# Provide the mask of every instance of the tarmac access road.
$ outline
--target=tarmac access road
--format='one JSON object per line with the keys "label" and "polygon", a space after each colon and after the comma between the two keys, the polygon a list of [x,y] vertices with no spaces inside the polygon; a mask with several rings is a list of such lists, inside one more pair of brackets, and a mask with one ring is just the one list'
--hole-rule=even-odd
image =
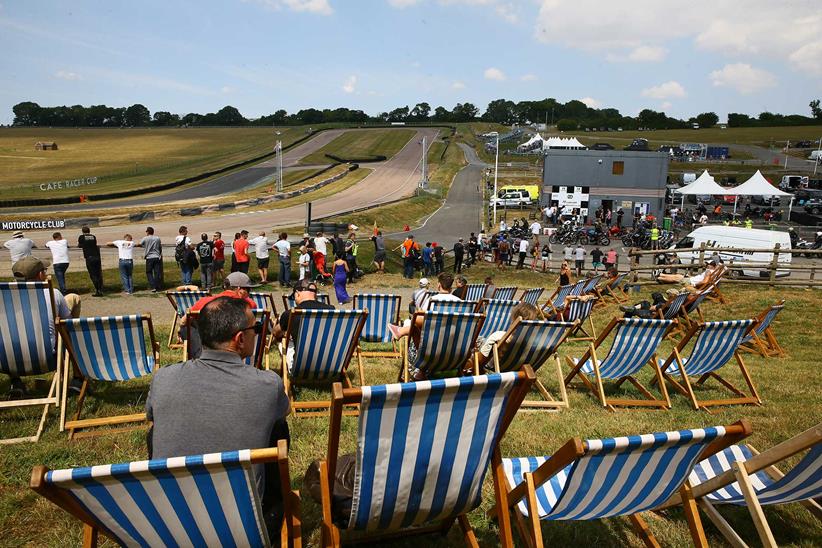
{"label": "tarmac access road", "polygon": [[[440,131],[436,128],[417,128],[416,133],[400,151],[388,160],[363,166],[375,170],[357,184],[338,193],[312,202],[312,215],[314,219],[339,214],[357,208],[379,205],[412,195],[416,189],[420,175],[421,141],[424,136],[430,144]],[[249,211],[236,210],[220,216],[203,216],[146,221],[134,224],[97,227],[91,229],[101,243],[120,239],[127,231],[137,240],[143,235],[145,226],[152,226],[166,244],[172,243],[181,224],[189,226],[189,236],[196,236],[203,232],[221,231],[226,238],[230,240],[230,235],[244,229],[252,234],[264,230],[270,233],[277,228],[299,226],[305,224],[306,210],[305,203],[284,208]],[[32,239],[40,246],[51,238],[52,230],[44,231],[26,231],[26,236]],[[293,149],[289,161],[293,162],[307,154],[308,148],[297,151],[307,143]],[[72,245],[76,240],[79,230],[63,231],[63,235]],[[321,134],[317,137],[332,140],[336,135],[326,137],[329,131]],[[33,215],[34,210],[25,215]]]}

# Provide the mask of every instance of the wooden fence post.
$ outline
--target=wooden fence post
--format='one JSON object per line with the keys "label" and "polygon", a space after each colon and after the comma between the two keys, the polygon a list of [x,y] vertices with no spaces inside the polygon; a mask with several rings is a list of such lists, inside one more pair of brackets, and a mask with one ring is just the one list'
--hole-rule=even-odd
{"label": "wooden fence post", "polygon": [[700,244],[699,261],[699,267],[703,269],[705,268],[705,250],[706,244],[707,243],[703,242]]}
{"label": "wooden fence post", "polygon": [[[635,266],[637,269],[640,265],[640,255],[636,253],[630,261],[630,265]],[[629,269],[634,270],[634,273],[632,279],[633,283],[638,281],[638,270],[635,270],[629,266]],[[635,248],[630,248],[629,254],[635,251]]]}
{"label": "wooden fence post", "polygon": [[769,276],[769,283],[770,287],[774,287],[774,283],[775,281],[778,261],[780,247],[780,243],[776,243],[774,247],[773,254],[770,267]]}

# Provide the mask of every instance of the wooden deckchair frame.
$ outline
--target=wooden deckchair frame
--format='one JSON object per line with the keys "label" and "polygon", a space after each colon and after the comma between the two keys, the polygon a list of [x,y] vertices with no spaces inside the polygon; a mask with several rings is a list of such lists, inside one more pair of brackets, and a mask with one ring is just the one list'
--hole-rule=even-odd
{"label": "wooden deckchair frame", "polygon": [[[746,444],[753,456],[745,461],[734,463],[731,470],[716,476],[694,487],[693,494],[699,506],[731,545],[739,548],[748,546],[718,511],[713,503],[702,497],[737,481],[746,501],[747,506],[763,546],[776,547],[776,543],[755,492],[750,483],[749,476],[763,471],[775,481],[781,479],[785,474],[774,465],[822,442],[822,424],[817,424],[809,429],[761,453],[749,444]],[[822,506],[814,500],[809,499],[799,503],[822,522]],[[674,506],[681,503],[679,497],[673,497],[664,507]]]}
{"label": "wooden deckchair frame", "polygon": [[[660,390],[662,399],[656,397],[634,377],[629,375],[621,378],[615,382],[615,388],[619,388],[625,381],[629,381],[635,388],[641,392],[645,399],[611,398],[606,396],[604,386],[599,367],[599,361],[596,352],[610,334],[624,319],[616,317],[612,319],[596,340],[589,343],[589,347],[576,364],[568,355],[565,358],[572,371],[564,378],[564,385],[569,386],[575,376],[580,378],[582,382],[600,402],[602,406],[610,411],[615,411],[615,407],[628,407],[635,406],[667,409],[671,408],[670,398],[666,388],[663,384],[663,378],[656,352],[651,357],[649,362],[655,373]],[[592,383],[582,371],[582,366],[590,359],[592,363],[596,382]],[[666,330],[666,334],[676,322],[674,321]]]}
{"label": "wooden deckchair frame", "polygon": [[719,282],[722,280],[729,269],[726,265],[720,263],[710,278],[708,285],[712,286],[712,290],[708,295],[708,299],[722,304],[726,304],[729,302],[718,288]]}
{"label": "wooden deckchair frame", "polygon": [[[772,322],[763,331],[761,336],[756,333],[755,327],[749,333],[752,337],[751,341],[740,344],[739,351],[754,353],[759,352],[762,357],[785,357],[786,353],[779,343],[773,331]],[[786,300],[782,300],[773,305],[769,306],[756,317],[758,326],[773,307],[784,306]]]}
{"label": "wooden deckchair frame", "polygon": [[[596,330],[593,320],[593,311],[599,301],[599,297],[588,296],[570,296],[565,300],[570,308],[570,302],[574,300],[582,300],[582,297],[594,300],[591,310],[586,319],[579,322],[572,332],[572,335],[577,335],[580,331],[585,335],[581,337],[579,336],[569,337],[568,341],[581,341],[585,340],[590,341],[596,340],[597,337]],[[591,332],[589,335],[584,326],[586,320],[590,326]]]}
{"label": "wooden deckchair frame", "polygon": [[[334,547],[341,546],[341,530],[334,524],[331,510],[333,485],[338,457],[342,418],[344,406],[361,404],[362,390],[354,388],[344,389],[340,383],[335,383],[332,388],[332,401],[327,458],[320,461],[320,481],[322,504],[321,547]],[[503,509],[499,517],[499,541],[503,547],[514,547],[510,521],[509,504],[506,497],[505,478],[499,447],[499,443],[516,414],[520,405],[536,380],[534,372],[530,365],[524,365],[518,374],[520,381],[509,395],[491,461],[491,465],[496,505]],[[439,524],[369,537],[356,537],[356,542],[369,541],[373,542],[414,534],[439,533],[445,536],[456,520],[461,528],[466,546],[479,547],[474,531],[465,515],[461,515],[456,518],[446,520]]]}
{"label": "wooden deckchair frame", "polygon": [[[682,358],[682,353],[685,347],[695,335],[703,329],[705,324],[703,322],[693,324],[673,350],[661,367],[663,378],[671,383],[675,390],[688,397],[695,411],[701,409],[708,411],[708,407],[728,405],[762,405],[762,401],[755,387],[745,364],[739,352],[739,347],[734,352],[734,356],[740,368],[741,373],[750,391],[750,396],[744,393],[720,375],[715,370],[701,375],[695,384],[702,385],[712,377],[737,397],[733,398],[699,401],[693,388],[693,384],[686,373],[685,363]],[[676,360],[682,382],[677,381],[673,376],[665,372],[669,365]],[[754,328],[754,323],[748,329],[747,333]]]}
{"label": "wooden deckchair frame", "polygon": [[[286,357],[289,341],[293,340],[294,333],[293,329],[298,322],[293,321],[295,317],[298,318],[310,310],[294,308],[290,312],[289,324],[284,337],[278,347],[280,354],[281,369],[280,374],[283,380],[285,392],[289,398],[294,417],[306,417],[327,416],[326,410],[331,410],[333,399],[302,402],[297,401],[294,388],[294,383],[290,378],[286,361]],[[348,389],[353,387],[347,374],[348,368],[358,345],[359,338],[369,311],[364,310],[360,320],[355,328],[355,334],[350,348],[346,350],[346,355],[340,373],[340,379]],[[364,371],[361,363],[358,363],[358,372],[360,384],[365,386]],[[346,411],[347,415],[357,416],[360,412],[357,410]],[[319,409],[324,411],[315,411]]]}
{"label": "wooden deckchair frame", "polygon": [[[299,492],[291,489],[289,472],[287,442],[280,439],[276,448],[250,449],[251,455],[249,464],[261,464],[276,461],[279,469],[281,494],[283,503],[284,517],[280,533],[281,545],[296,548],[302,547],[300,500]],[[83,523],[83,548],[93,548],[97,546],[100,534],[116,540],[101,523],[80,504],[65,491],[46,482],[45,478],[50,469],[40,464],[32,469],[30,488]]]}
{"label": "wooden deckchair frame", "polygon": [[[547,300],[539,310],[544,313],[549,312],[554,315],[558,314],[560,311],[564,309],[564,304],[562,308],[556,308],[554,305],[554,300],[558,293],[561,287],[567,287],[565,286],[558,286],[555,290],[548,298]],[[573,294],[569,291],[568,295],[565,297],[565,301]],[[575,284],[567,284],[572,286]]]}
{"label": "wooden deckchair frame", "polygon": [[[184,309],[182,315],[178,309],[177,303],[173,295],[175,293],[180,293],[184,291],[166,291],[165,295],[174,309],[174,316],[167,344],[168,348],[173,349],[182,348],[185,344],[173,342],[175,336],[177,336],[180,325],[180,318],[184,317],[187,312]],[[200,290],[195,291],[188,291],[192,293],[202,292],[210,294],[210,291]]]}
{"label": "wooden deckchair frame", "polygon": [[[69,369],[76,360],[76,356],[68,335],[65,330],[64,321],[58,319],[56,326],[61,333],[64,340],[65,350],[62,361],[57,367],[63,367],[63,383],[60,431],[68,430],[68,439],[72,440],[101,435],[114,432],[120,432],[138,429],[147,426],[145,412],[115,416],[84,419],[80,418],[88,391],[89,380],[84,378],[77,400],[75,413],[72,419],[66,421],[65,416],[67,410]],[[159,367],[159,344],[156,340],[152,320],[150,314],[144,314],[140,316],[140,322],[144,322],[148,325],[149,343],[146,349],[153,356],[154,362],[152,373]],[[82,429],[115,425],[120,424],[130,424],[130,426],[108,429],[77,432]]]}
{"label": "wooden deckchair frame", "polygon": [[[603,280],[604,283],[595,288],[595,293],[600,299],[601,303],[605,304],[606,298],[610,298],[617,304],[621,304],[629,300],[627,293],[623,290],[621,286],[626,277],[619,273],[613,280],[621,279],[619,284],[612,286],[613,282],[607,279],[607,278]],[[617,296],[617,290],[621,294]]]}
{"label": "wooden deckchair frame", "polygon": [[[558,410],[569,407],[569,402],[565,385],[563,379],[561,364],[557,350],[568,338],[573,328],[567,331],[557,344],[554,354],[546,359],[546,362],[553,357],[556,368],[557,378],[559,386],[560,396],[559,400],[555,399],[540,380],[535,375],[534,382],[534,387],[543,399],[542,401],[527,400],[523,400],[519,407],[529,409]],[[522,320],[521,318],[517,318],[500,341],[492,345],[492,355],[495,373],[500,373],[499,364],[499,347],[507,342],[507,339],[513,335]],[[534,372],[538,371],[543,364],[532,364],[538,366]]]}
{"label": "wooden deckchair frame", "polygon": [[[579,438],[572,438],[559,449],[532,473],[525,473],[523,482],[515,486],[509,485],[507,477],[504,477],[507,494],[508,511],[513,512],[517,519],[518,530],[529,548],[539,548],[543,546],[541,523],[537,511],[536,488],[581,457],[588,452],[584,441]],[[694,545],[700,547],[707,547],[708,543],[701,522],[692,488],[687,479],[680,489],[676,498],[682,505]],[[752,429],[748,420],[744,419],[725,427],[726,433],[722,439],[713,441],[703,450],[702,459],[707,458],[740,441],[751,434]],[[648,547],[658,547],[659,544],[644,519],[638,513],[627,517],[633,528]],[[528,517],[523,516],[515,507],[524,497],[527,501]],[[487,513],[490,518],[496,518],[500,512],[500,506],[496,505]],[[671,505],[667,501],[664,507]]]}
{"label": "wooden deckchair frame", "polygon": [[[0,410],[43,405],[43,409],[35,435],[0,439],[0,445],[8,445],[29,442],[38,442],[43,432],[48,415],[49,406],[53,405],[64,413],[64,407],[61,402],[60,391],[63,384],[62,372],[60,365],[60,357],[64,350],[62,337],[55,327],[56,346],[55,353],[55,362],[56,366],[52,376],[52,380],[47,395],[43,397],[14,400],[0,400]],[[52,319],[57,325],[57,312],[51,275],[47,275],[46,280],[52,314]]]}
{"label": "wooden deckchair frame", "polygon": [[[404,337],[403,348],[403,358],[402,369],[397,381],[410,382],[410,369],[411,365],[408,358],[409,355],[408,350],[410,340],[414,340],[419,352],[419,346],[426,313],[418,311],[411,317],[410,332],[408,336]],[[476,352],[471,352],[471,355],[467,357],[467,361],[473,358],[474,365],[473,370],[474,375],[480,375],[479,360]],[[486,318],[484,312],[476,328],[476,333],[471,348],[475,348],[476,344],[476,339],[481,330]],[[422,318],[421,325],[417,326],[417,318]],[[457,373],[462,373],[458,369]]]}

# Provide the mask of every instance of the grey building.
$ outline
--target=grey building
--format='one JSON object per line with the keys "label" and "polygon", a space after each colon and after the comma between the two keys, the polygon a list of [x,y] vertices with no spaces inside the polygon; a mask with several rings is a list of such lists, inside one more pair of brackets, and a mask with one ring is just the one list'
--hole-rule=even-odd
{"label": "grey building", "polygon": [[545,154],[543,173],[543,187],[540,200],[543,206],[551,204],[562,208],[579,208],[582,215],[592,218],[595,210],[601,206],[616,212],[622,207],[626,223],[637,209],[644,213],[650,213],[661,219],[664,209],[664,202],[669,161],[669,155],[659,152],[609,150],[605,151],[589,150],[548,150]]}

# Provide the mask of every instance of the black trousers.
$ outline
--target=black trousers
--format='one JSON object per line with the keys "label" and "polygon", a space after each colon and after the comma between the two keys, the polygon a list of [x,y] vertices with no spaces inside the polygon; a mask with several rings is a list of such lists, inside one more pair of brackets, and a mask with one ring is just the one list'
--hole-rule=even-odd
{"label": "black trousers", "polygon": [[146,261],[146,274],[149,286],[153,289],[161,290],[163,285],[162,260],[161,258],[148,258]]}
{"label": "black trousers", "polygon": [[96,292],[103,292],[103,278],[100,257],[87,257],[85,260],[87,271],[88,271]]}
{"label": "black trousers", "polygon": [[461,271],[463,259],[463,255],[461,254],[455,254],[455,258],[454,271],[456,273],[460,273]]}
{"label": "black trousers", "polygon": [[524,265],[524,263],[526,256],[526,252],[519,252],[519,257],[516,269],[522,269]]}

